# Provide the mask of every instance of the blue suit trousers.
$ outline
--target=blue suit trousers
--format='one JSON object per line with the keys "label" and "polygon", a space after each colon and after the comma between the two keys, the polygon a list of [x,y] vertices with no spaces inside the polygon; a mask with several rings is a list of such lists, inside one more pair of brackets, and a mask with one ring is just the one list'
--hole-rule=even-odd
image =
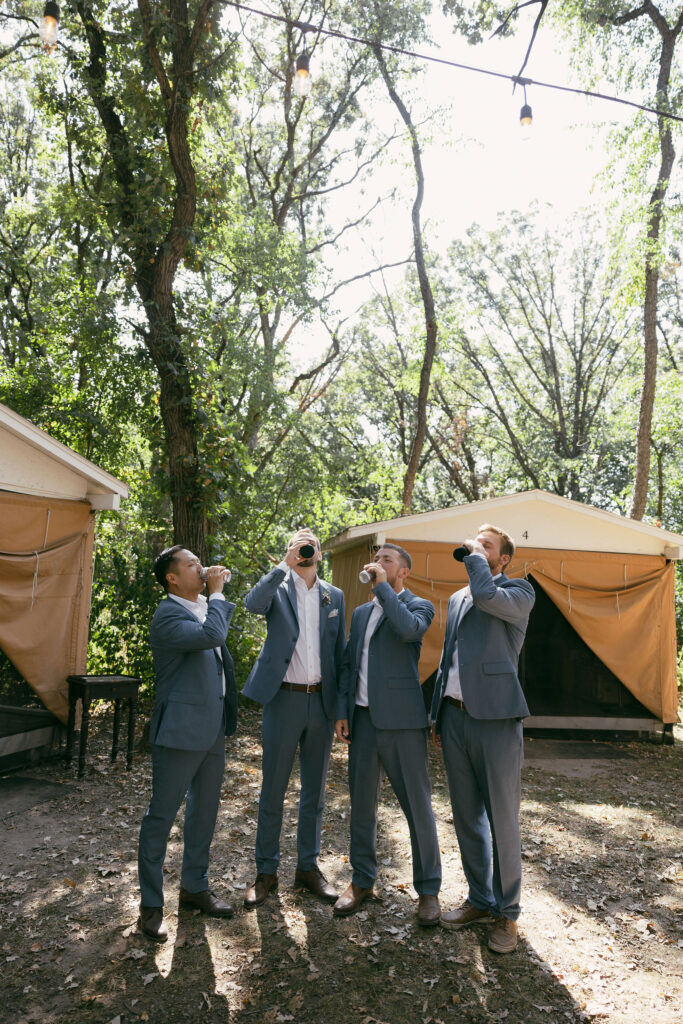
{"label": "blue suit trousers", "polygon": [[163,890],[163,867],[169,834],[182,801],[186,801],[184,828],[184,848],[180,886],[195,894],[208,889],[209,852],[216,822],[225,763],[225,734],[222,722],[216,740],[208,751],[186,750],[153,745],[152,752],[153,779],[151,800],[142,821],[139,840],[138,867],[142,905],[146,907],[162,907],[164,903]]}
{"label": "blue suit trousers", "polygon": [[297,867],[306,871],[316,867],[319,853],[326,781],[333,736],[333,722],[325,716],[320,692],[308,694],[280,689],[275,697],[264,705],[262,719],[262,785],[259,803],[255,856],[257,872],[275,874],[280,860],[280,841],[285,797],[296,753],[299,748],[300,792],[297,843]]}
{"label": "blue suit trousers", "polygon": [[520,914],[521,878],[521,846],[519,824],[521,792],[521,768],[523,757],[523,722],[516,718],[485,720],[473,718],[465,711],[444,702],[440,720],[442,746],[450,793],[454,823],[464,872],[469,886],[468,899],[475,906],[516,921]]}
{"label": "blue suit trousers", "polygon": [[418,894],[438,894],[442,882],[439,846],[432,806],[427,753],[427,730],[423,728],[407,729],[377,729],[372,725],[368,708],[356,706],[352,726],[352,739],[349,749],[349,784],[351,800],[350,849],[353,883],[363,888],[372,888],[377,875],[376,835],[377,831],[377,813],[382,771],[386,773],[407,820],[410,834],[413,865],[413,885]]}

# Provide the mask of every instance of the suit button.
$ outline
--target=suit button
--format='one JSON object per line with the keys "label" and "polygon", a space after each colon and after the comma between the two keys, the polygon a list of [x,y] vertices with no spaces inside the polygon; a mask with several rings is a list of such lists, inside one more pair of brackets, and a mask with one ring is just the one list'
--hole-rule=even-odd
{"label": "suit button", "polygon": [[290,662],[290,658],[284,658],[285,664],[288,664]]}

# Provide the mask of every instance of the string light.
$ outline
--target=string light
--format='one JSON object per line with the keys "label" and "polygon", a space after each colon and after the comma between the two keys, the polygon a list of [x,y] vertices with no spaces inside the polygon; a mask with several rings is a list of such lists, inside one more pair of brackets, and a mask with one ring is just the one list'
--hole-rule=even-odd
{"label": "string light", "polygon": [[527,104],[526,86],[524,86],[524,103],[520,112],[520,123],[522,131],[522,138],[525,142],[531,138],[531,129],[533,118],[531,106]]}
{"label": "string light", "polygon": [[616,96],[579,88],[535,80],[453,61],[432,55],[404,49],[374,40],[304,23],[294,19],[257,9],[233,0],[219,0],[225,5],[305,31],[314,31],[319,35],[323,35],[363,45],[369,48],[379,47],[381,50],[427,62],[435,63],[461,70],[482,74],[512,82],[524,86],[534,86],[619,104],[673,121],[683,123],[683,116]]}
{"label": "string light", "polygon": [[44,7],[43,16],[39,26],[39,33],[44,49],[51,53],[54,50],[58,41],[59,33],[59,29],[60,11],[59,4],[51,0],[47,0]]}
{"label": "string light", "polygon": [[295,67],[295,73],[293,85],[294,90],[299,97],[304,99],[310,94],[312,83],[310,72],[310,62],[309,57],[304,47],[303,52],[297,57]]}

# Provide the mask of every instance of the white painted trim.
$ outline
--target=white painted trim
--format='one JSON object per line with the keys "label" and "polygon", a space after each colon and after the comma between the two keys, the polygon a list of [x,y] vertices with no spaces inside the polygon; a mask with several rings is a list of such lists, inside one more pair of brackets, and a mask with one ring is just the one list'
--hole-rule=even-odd
{"label": "white painted trim", "polygon": [[530,716],[524,719],[524,728],[552,729],[578,729],[621,731],[660,732],[663,725],[660,719],[643,718],[600,717],[602,716],[587,717],[566,715],[568,716]]}
{"label": "white painted trim", "polygon": [[125,500],[129,494],[129,486],[101,469],[22,417],[0,402],[0,427],[4,429],[86,480],[93,486],[89,489],[88,500],[92,497],[106,495],[115,495]]}
{"label": "white painted trim", "polygon": [[[683,554],[683,536],[652,525],[540,490],[535,489],[528,491],[439,509],[427,512],[351,527],[329,539],[324,546],[324,550],[332,551],[346,547],[373,533],[386,537],[391,535],[393,529],[414,526],[418,528],[423,524],[471,513],[480,510],[483,518],[494,518],[488,515],[489,510],[537,501],[572,512],[575,516],[583,516],[623,528],[667,544],[664,551],[667,558],[681,558]],[[420,540],[418,532],[413,540]]]}

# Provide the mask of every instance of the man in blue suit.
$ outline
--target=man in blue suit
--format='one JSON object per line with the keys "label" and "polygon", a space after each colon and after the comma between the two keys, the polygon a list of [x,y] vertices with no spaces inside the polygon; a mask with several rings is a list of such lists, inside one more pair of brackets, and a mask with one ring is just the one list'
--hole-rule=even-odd
{"label": "man in blue suit", "polygon": [[243,689],[244,694],[263,705],[262,728],[262,785],[259,803],[255,855],[257,874],[243,901],[248,908],[258,907],[277,886],[284,799],[298,747],[301,788],[300,792],[295,881],[326,901],[336,900],[337,894],[318,867],[325,788],[333,735],[338,675],[344,650],[345,628],[344,597],[342,591],[317,577],[317,566],[322,556],[319,540],[310,530],[300,530],[290,540],[283,561],[258,581],[244,599],[247,610],[265,616],[267,627],[265,643]]}
{"label": "man in blue suit", "polygon": [[234,909],[211,893],[208,882],[209,851],[216,821],[225,762],[225,736],[235,732],[237,716],[237,699],[232,660],[225,642],[235,605],[226,601],[221,591],[227,571],[219,565],[206,569],[208,601],[200,594],[205,585],[199,558],[179,544],[163,551],[155,560],[154,573],[167,595],[158,607],[153,618],[150,635],[156,675],[154,707],[150,727],[153,773],[152,796],[140,829],[138,865],[141,894],[139,928],[145,935],[161,943],[168,937],[163,915],[163,866],[169,833],[182,800],[186,799],[180,905],[196,908],[212,916],[230,917]]}
{"label": "man in blue suit", "polygon": [[333,908],[336,916],[352,915],[371,894],[377,874],[376,836],[377,812],[382,772],[386,772],[409,825],[413,864],[413,883],[418,895],[418,923],[425,926],[438,925],[440,913],[438,897],[441,881],[440,853],[432,808],[427,753],[428,722],[417,669],[423,637],[435,614],[432,603],[418,597],[403,587],[412,566],[410,554],[398,545],[384,544],[365,568],[373,577],[373,600],[354,610],[339,691],[335,729],[338,739],[349,744],[349,784],[351,800],[350,859],[353,871],[352,881]]}
{"label": "man in blue suit", "polygon": [[455,930],[481,921],[494,924],[488,936],[488,948],[503,954],[516,949],[521,890],[521,850],[519,826],[523,748],[522,720],[529,712],[517,674],[518,659],[535,597],[531,584],[525,579],[509,579],[503,572],[515,552],[513,539],[501,528],[486,524],[480,527],[476,540],[464,542],[471,553],[464,558],[470,585],[450,596],[444,645],[436,680],[431,715],[435,743],[442,747],[449,785],[454,824],[469,890],[467,900],[458,908],[441,915],[441,924]]}

